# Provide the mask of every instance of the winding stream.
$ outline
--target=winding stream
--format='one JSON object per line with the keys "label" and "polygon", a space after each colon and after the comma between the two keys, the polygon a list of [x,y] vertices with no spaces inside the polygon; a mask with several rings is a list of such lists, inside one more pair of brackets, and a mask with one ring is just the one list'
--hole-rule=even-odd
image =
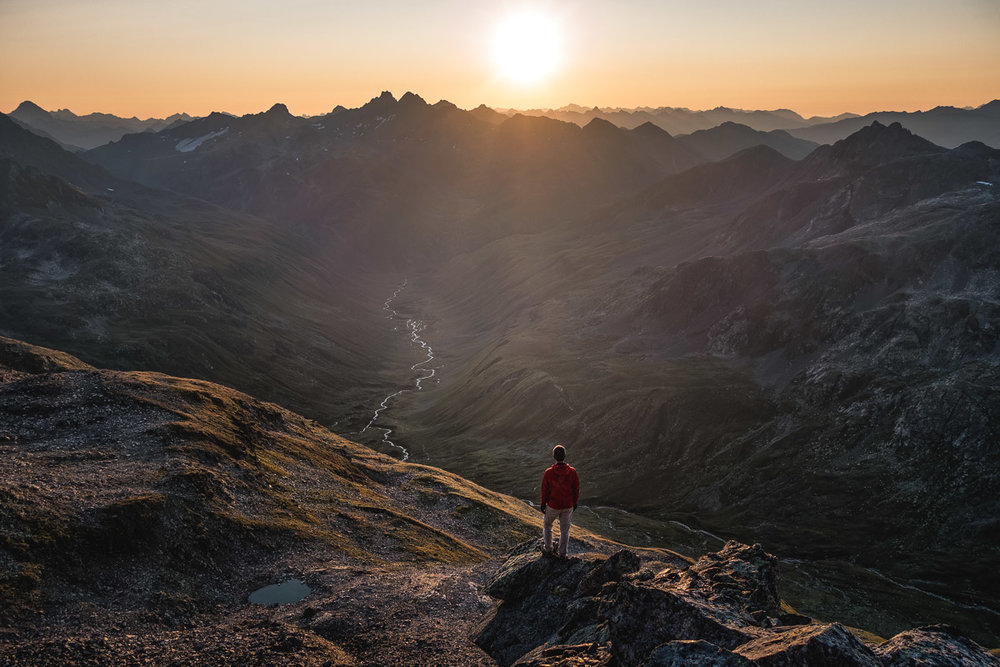
{"label": "winding stream", "polygon": [[[389,427],[375,425],[381,415],[389,406],[390,401],[401,394],[410,391],[418,391],[422,389],[422,383],[436,375],[436,369],[423,367],[434,360],[433,348],[419,335],[426,327],[425,323],[409,317],[406,321],[406,330],[411,343],[420,347],[425,353],[426,358],[410,366],[409,370],[418,372],[418,376],[414,380],[413,388],[400,389],[386,396],[374,412],[370,421],[358,434],[362,434],[371,429],[383,430],[382,443],[401,452],[401,458],[404,462],[409,459],[409,451],[404,447],[392,441],[389,436],[394,431]],[[401,286],[395,290],[391,296],[387,298],[383,306],[387,318],[398,321],[402,316],[391,306],[407,285],[408,281],[404,280]]]}

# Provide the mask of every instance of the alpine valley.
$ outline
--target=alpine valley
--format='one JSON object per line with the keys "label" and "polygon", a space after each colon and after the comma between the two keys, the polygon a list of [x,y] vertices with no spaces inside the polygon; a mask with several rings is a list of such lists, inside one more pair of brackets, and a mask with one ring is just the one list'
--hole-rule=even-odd
{"label": "alpine valley", "polygon": [[[1000,647],[1000,156],[990,115],[999,105],[886,118],[803,119],[792,113],[716,110],[716,123],[682,114],[587,111],[506,113],[383,93],[362,107],[299,118],[278,103],[262,114],[153,120],[89,149],[56,133],[81,130],[81,116],[53,116],[27,102],[0,125],[0,663],[170,663],[651,665],[682,664],[999,664],[978,645]],[[583,484],[569,562],[538,557],[538,486],[555,443],[565,443]],[[245,601],[260,586],[293,578],[313,589],[302,602],[268,608]],[[670,116],[691,132],[675,137],[655,121]],[[635,627],[641,618],[660,618],[660,633]],[[934,144],[911,121],[936,132]],[[950,651],[960,662],[933,662]]]}

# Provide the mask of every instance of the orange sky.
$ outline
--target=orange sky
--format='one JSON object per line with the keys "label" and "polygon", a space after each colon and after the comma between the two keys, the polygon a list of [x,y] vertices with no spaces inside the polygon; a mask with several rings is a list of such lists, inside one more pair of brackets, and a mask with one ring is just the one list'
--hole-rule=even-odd
{"label": "orange sky", "polygon": [[[791,108],[806,116],[879,110],[917,110],[940,105],[977,106],[1000,96],[1000,3],[996,0],[843,0],[827,3],[800,0],[592,1],[509,2],[434,0],[373,0],[359,4],[330,0],[175,0],[169,4],[131,0],[0,0],[0,111],[10,111],[27,98],[47,109],[68,108],[79,114],[101,111],[127,116],[163,116],[182,111],[201,116],[215,109],[239,114],[262,111],[278,100],[300,115],[324,114],[338,104],[357,107],[383,90],[416,92],[432,103],[445,98],[467,109],[482,103],[496,107],[651,106]],[[494,29],[513,10],[526,7],[550,17],[559,27],[563,65],[547,80],[528,86],[501,80],[489,51]]]}

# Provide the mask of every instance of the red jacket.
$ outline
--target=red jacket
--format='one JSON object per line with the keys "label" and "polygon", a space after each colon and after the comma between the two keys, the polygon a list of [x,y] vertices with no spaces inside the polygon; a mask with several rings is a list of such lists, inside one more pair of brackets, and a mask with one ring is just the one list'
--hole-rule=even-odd
{"label": "red jacket", "polygon": [[579,495],[579,478],[575,468],[561,462],[552,465],[544,472],[541,489],[541,504],[559,510],[577,507]]}

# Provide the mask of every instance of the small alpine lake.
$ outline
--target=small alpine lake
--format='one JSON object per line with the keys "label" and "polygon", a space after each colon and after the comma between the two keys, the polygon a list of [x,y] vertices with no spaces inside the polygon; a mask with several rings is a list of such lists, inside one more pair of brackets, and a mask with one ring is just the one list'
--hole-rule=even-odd
{"label": "small alpine lake", "polygon": [[311,589],[300,580],[294,579],[282,583],[265,586],[251,593],[248,598],[250,603],[267,605],[292,603],[300,601],[311,593]]}

